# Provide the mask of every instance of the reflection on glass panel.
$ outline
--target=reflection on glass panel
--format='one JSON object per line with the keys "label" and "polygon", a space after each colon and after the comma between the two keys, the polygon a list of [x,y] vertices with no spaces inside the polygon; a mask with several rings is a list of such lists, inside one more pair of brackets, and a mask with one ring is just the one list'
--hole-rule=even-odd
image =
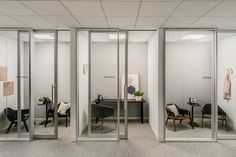
{"label": "reflection on glass panel", "polygon": [[166,32],[166,39],[165,43],[166,49],[165,55],[166,59],[165,61],[166,81],[165,85],[166,87],[166,108],[165,106],[166,114],[165,116],[166,120],[166,127],[165,131],[167,140],[169,138],[211,138],[211,121],[213,116],[211,111],[214,104],[212,104],[212,76],[212,59],[214,52],[214,35],[212,31],[170,31],[172,30]]}
{"label": "reflection on glass panel", "polygon": [[35,47],[34,51],[33,60],[32,61],[34,65],[33,68],[33,79],[34,94],[33,99],[35,107],[35,124],[34,133],[37,135],[54,135],[54,128],[55,124],[54,117],[54,91],[54,43],[54,34],[52,33],[35,33],[34,36],[34,41],[35,41],[34,45]]}
{"label": "reflection on glass panel", "polygon": [[17,32],[15,31],[1,31],[0,34],[0,50],[1,48],[0,55],[0,137],[17,137],[17,76]]}
{"label": "reflection on glass panel", "polygon": [[118,91],[117,82],[118,76],[117,71],[118,61],[117,63],[118,57],[117,44],[118,36],[116,32],[107,32],[101,33],[103,32],[95,33],[93,32],[91,35],[91,73],[90,102],[90,111],[91,115],[90,120],[91,118],[90,124],[90,128],[91,135],[96,135],[104,137],[108,135],[113,135],[109,137],[117,138],[118,134],[117,123],[117,118],[118,106],[117,99]]}
{"label": "reflection on glass panel", "polygon": [[234,87],[235,78],[234,76],[236,67],[235,60],[236,44],[235,46],[236,38],[236,33],[231,33],[227,32],[229,33],[219,33],[218,40],[218,94],[218,133],[220,138],[234,138],[232,137],[236,135],[236,118],[235,113],[236,109],[235,104],[236,99],[235,98],[235,85]]}

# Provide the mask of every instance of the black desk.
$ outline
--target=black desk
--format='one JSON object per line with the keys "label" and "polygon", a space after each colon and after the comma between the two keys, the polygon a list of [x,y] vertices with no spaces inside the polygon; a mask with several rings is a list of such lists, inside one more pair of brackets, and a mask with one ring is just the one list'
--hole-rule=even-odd
{"label": "black desk", "polygon": [[197,103],[193,103],[187,102],[187,104],[191,106],[191,122],[189,122],[189,125],[193,127],[199,127],[199,125],[195,122],[194,121],[194,115],[193,117],[194,111],[194,107],[200,107],[201,105]]}
{"label": "black desk", "polygon": [[[128,104],[139,104],[140,112],[140,119],[141,123],[144,123],[144,108],[143,110],[145,101],[143,98],[141,101],[137,101],[134,99],[129,99],[127,100]],[[106,104],[113,104],[117,103],[117,99],[105,99],[99,103]],[[120,103],[124,103],[124,99],[122,99],[121,98]]]}

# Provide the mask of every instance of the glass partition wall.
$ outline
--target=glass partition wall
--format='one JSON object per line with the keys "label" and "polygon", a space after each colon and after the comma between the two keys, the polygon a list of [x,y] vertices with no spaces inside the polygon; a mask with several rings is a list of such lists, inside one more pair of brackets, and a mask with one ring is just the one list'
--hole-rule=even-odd
{"label": "glass partition wall", "polygon": [[39,31],[34,31],[34,49],[32,63],[32,82],[33,90],[32,101],[34,105],[34,138],[57,138],[58,134],[57,127],[57,116],[58,118],[57,110],[58,106],[57,99],[58,92],[57,94],[57,67],[58,69],[57,62],[58,62],[57,47],[58,39],[57,41],[58,31]]}
{"label": "glass partition wall", "polygon": [[217,113],[218,119],[218,139],[236,139],[236,118],[235,113],[236,109],[235,104],[236,99],[235,98],[235,87],[234,83],[235,79],[235,74],[236,64],[235,60],[236,52],[236,44],[235,46],[236,38],[236,31],[230,30],[232,31],[223,30],[219,32],[218,37],[218,115]]}
{"label": "glass partition wall", "polygon": [[22,140],[29,139],[30,123],[30,67],[30,50],[29,46],[30,40],[30,31],[26,30],[27,31],[22,30],[20,31],[0,31],[0,85],[0,134],[0,140],[5,140],[24,139]]}
{"label": "glass partition wall", "polygon": [[215,135],[215,112],[216,104],[215,100],[216,96],[215,74],[216,62],[216,39],[215,30],[201,30],[195,29],[191,30],[181,29],[166,29],[165,32],[165,109],[165,137],[166,141],[170,140],[216,140]]}
{"label": "glass partition wall", "polygon": [[79,30],[77,33],[77,43],[78,59],[78,84],[79,92],[78,121],[79,119],[78,132],[79,140],[89,139],[96,140],[109,140],[116,141],[122,138],[127,138],[127,114],[126,109],[127,107],[125,94],[126,68],[126,51],[127,47],[125,47],[127,39],[126,32],[120,32],[117,30],[89,30],[91,31],[83,30]]}

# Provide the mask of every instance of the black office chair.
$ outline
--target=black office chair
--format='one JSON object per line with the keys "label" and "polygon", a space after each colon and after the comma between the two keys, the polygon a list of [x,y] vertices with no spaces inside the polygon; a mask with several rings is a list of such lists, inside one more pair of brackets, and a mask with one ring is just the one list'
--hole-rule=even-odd
{"label": "black office chair", "polygon": [[[115,117],[115,112],[113,107],[112,109],[112,107],[100,104],[92,104],[92,118],[93,116],[96,120],[96,124],[100,119],[101,121],[101,125],[98,126],[93,128],[93,127],[92,125],[92,130],[94,130],[98,128],[99,127],[101,127],[101,133],[104,133],[112,131],[117,129],[117,127]],[[112,116],[114,121],[115,127],[114,129],[108,130],[104,132],[103,131],[103,127],[104,119],[108,117],[111,117]]]}
{"label": "black office chair", "polygon": [[[4,108],[4,113],[9,121],[11,122],[8,127],[6,133],[6,134],[9,133],[10,130],[13,124],[17,125],[17,110],[13,110],[12,108],[6,108],[5,110]],[[26,122],[29,118],[29,109],[25,109],[21,110],[21,123],[22,121],[27,132],[29,132],[29,130]]]}
{"label": "black office chair", "polygon": [[[49,119],[48,121],[49,117],[53,117],[54,120],[54,108],[50,107],[48,107],[48,110],[46,116],[45,127],[47,127],[47,124],[49,123]],[[65,115],[63,115],[59,113],[58,112],[58,117],[65,117],[66,119],[66,128],[68,125],[68,120],[70,116],[70,108],[68,109],[67,110]],[[59,109],[60,104],[59,102],[58,107]]]}

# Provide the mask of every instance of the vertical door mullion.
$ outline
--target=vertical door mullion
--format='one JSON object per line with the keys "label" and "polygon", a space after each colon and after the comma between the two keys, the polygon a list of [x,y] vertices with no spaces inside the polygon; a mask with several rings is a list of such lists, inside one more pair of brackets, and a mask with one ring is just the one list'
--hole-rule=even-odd
{"label": "vertical door mullion", "polygon": [[124,106],[125,114],[124,112],[125,116],[125,138],[128,138],[128,101],[127,103],[128,99],[127,87],[128,85],[128,31],[126,31],[125,34],[125,88],[124,95],[125,93],[124,98]]}
{"label": "vertical door mullion", "polygon": [[89,71],[88,76],[88,137],[92,136],[91,135],[91,64],[92,66],[91,61],[91,31],[89,31],[88,38],[89,45],[88,50],[89,50],[88,55],[88,62],[89,68],[88,66]]}
{"label": "vertical door mullion", "polygon": [[117,130],[118,128],[117,133],[117,137],[118,141],[120,136],[118,135],[120,134],[119,132],[120,116],[120,97],[119,82],[119,78],[120,80],[119,73],[120,72],[119,69],[120,71],[119,64],[119,60],[120,62],[119,57],[119,53],[120,55],[119,50],[120,52],[119,47],[120,44],[118,43],[120,42],[119,38],[119,34],[120,34],[119,30],[117,30],[117,124],[118,122],[117,127],[118,125]]}
{"label": "vertical door mullion", "polygon": [[21,63],[20,59],[21,61],[20,46],[20,31],[17,31],[17,77],[16,75],[17,79],[17,136],[20,137],[21,135],[21,76],[20,78],[21,74]]}
{"label": "vertical door mullion", "polygon": [[54,90],[54,96],[53,94],[54,100],[54,124],[55,122],[54,127],[54,134],[55,138],[58,138],[58,116],[57,112],[58,106],[58,33],[57,29],[54,33],[54,86],[52,90]]}

